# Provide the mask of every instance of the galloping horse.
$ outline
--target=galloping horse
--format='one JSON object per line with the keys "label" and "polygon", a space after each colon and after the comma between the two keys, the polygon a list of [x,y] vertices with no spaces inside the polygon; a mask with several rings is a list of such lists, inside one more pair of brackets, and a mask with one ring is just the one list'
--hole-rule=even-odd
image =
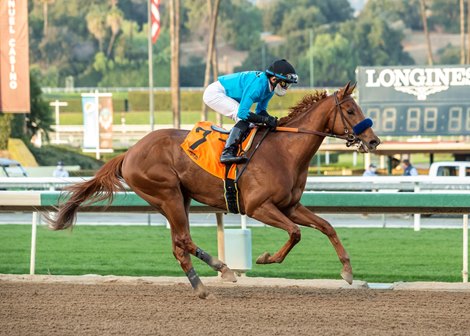
{"label": "galloping horse", "polygon": [[[293,247],[300,241],[301,233],[298,225],[314,228],[328,236],[343,266],[341,275],[348,283],[352,283],[353,275],[349,257],[332,226],[328,222],[311,212],[299,203],[306,183],[309,163],[327,135],[344,139],[350,145],[357,145],[360,151],[374,151],[380,141],[371,128],[371,121],[365,118],[360,108],[351,96],[355,86],[348,84],[330,96],[323,91],[308,95],[283,118],[279,120],[278,132],[269,132],[248,164],[243,164],[244,172],[238,181],[241,212],[259,221],[286,231],[290,237],[281,249],[272,255],[266,252],[257,259],[258,264],[281,263]],[[71,196],[65,203],[59,206],[57,216],[49,221],[50,227],[56,231],[73,226],[80,204],[112,198],[113,193],[124,190],[123,181],[137,194],[165,216],[170,223],[173,252],[199,298],[206,298],[209,293],[200,280],[192,265],[190,255],[196,256],[220,273],[223,280],[235,282],[236,278],[233,271],[222,261],[209,255],[195,244],[191,238],[188,215],[191,198],[218,209],[226,209],[223,181],[203,170],[184,153],[180,145],[188,134],[187,130],[165,129],[149,133],[125,153],[107,162],[92,179],[68,187]],[[263,132],[258,132],[253,143],[259,143]],[[253,148],[246,153],[249,157],[257,150]]]}

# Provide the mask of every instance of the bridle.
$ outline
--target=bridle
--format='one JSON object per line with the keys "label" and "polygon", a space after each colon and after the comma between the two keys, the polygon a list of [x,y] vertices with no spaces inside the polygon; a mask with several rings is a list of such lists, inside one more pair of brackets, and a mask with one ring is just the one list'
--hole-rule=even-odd
{"label": "bridle", "polygon": [[[345,116],[344,112],[341,107],[341,104],[345,102],[354,99],[348,95],[345,99],[339,100],[337,95],[339,91],[335,91],[333,95],[335,100],[333,123],[332,125],[335,125],[337,116],[339,115],[342,121],[344,129],[344,135],[338,135],[333,133],[333,127],[330,128],[332,132],[324,132],[300,128],[280,127],[276,127],[275,131],[288,132],[301,133],[312,134],[346,140],[346,146],[349,147],[355,144],[362,145],[362,140],[357,136],[360,134],[372,125],[370,119],[365,119],[353,126]],[[354,129],[363,130],[360,132],[355,133]],[[348,129],[348,125],[351,127],[352,132]]]}
{"label": "bridle", "polygon": [[[282,127],[276,127],[275,131],[299,133],[311,134],[341,139],[346,140],[346,146],[349,147],[355,144],[359,147],[364,145],[362,141],[358,136],[360,134],[372,125],[372,121],[368,118],[363,120],[354,126],[350,123],[344,115],[344,113],[341,108],[341,104],[349,100],[353,99],[350,95],[340,101],[337,96],[338,91],[334,92],[335,105],[333,108],[335,109],[333,123],[334,127],[338,113],[342,119],[344,130],[344,135],[338,135],[333,133],[333,126],[330,133],[299,128]],[[271,131],[267,127],[260,140],[254,149],[251,155],[235,180],[237,182],[244,172],[260,145]],[[352,133],[348,130],[347,125],[351,126]],[[356,129],[361,131],[355,132]],[[366,121],[367,125],[363,125]]]}

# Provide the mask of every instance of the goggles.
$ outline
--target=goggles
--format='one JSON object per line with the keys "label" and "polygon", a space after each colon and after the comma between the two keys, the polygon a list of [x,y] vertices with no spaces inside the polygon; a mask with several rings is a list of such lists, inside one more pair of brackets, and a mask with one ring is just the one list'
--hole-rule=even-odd
{"label": "goggles", "polygon": [[275,75],[278,80],[277,81],[278,83],[281,87],[282,88],[286,90],[291,87],[293,83],[297,83],[298,79],[298,76],[295,74],[287,74],[286,76],[278,75],[279,74]]}
{"label": "goggles", "polygon": [[291,87],[290,86],[293,84],[291,83],[289,83],[283,80],[279,81],[278,83],[283,89],[287,89]]}
{"label": "goggles", "polygon": [[274,76],[278,79],[279,83],[282,81],[283,81],[287,84],[297,83],[298,81],[298,75],[296,74],[291,74],[283,75],[275,73],[269,70],[266,70],[266,73],[270,75]]}

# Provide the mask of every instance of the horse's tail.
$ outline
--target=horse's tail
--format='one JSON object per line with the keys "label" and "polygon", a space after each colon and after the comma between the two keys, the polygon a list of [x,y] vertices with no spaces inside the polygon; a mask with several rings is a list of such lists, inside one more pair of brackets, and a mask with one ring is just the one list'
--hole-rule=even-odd
{"label": "horse's tail", "polygon": [[126,190],[122,182],[121,168],[125,153],[116,157],[109,161],[101,167],[92,179],[72,185],[66,188],[69,197],[66,202],[58,207],[58,212],[54,219],[46,217],[49,227],[54,230],[62,230],[71,227],[75,222],[78,209],[82,204],[88,204],[108,199],[111,204],[114,192]]}

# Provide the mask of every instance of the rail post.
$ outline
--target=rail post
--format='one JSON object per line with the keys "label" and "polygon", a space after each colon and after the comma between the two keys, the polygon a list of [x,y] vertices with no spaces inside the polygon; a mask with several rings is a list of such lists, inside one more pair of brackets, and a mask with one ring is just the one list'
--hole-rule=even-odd
{"label": "rail post", "polygon": [[463,217],[463,268],[462,273],[463,279],[463,283],[467,283],[468,281],[468,214],[464,214]]}
{"label": "rail post", "polygon": [[36,251],[37,231],[37,225],[39,220],[40,214],[36,211],[32,213],[32,226],[31,245],[30,266],[30,275],[34,275],[35,273],[35,263]]}
{"label": "rail post", "polygon": [[[421,214],[414,214],[414,231],[420,231],[420,224]],[[419,183],[415,182],[414,184],[415,184],[414,188],[414,192],[420,192],[420,187]]]}

